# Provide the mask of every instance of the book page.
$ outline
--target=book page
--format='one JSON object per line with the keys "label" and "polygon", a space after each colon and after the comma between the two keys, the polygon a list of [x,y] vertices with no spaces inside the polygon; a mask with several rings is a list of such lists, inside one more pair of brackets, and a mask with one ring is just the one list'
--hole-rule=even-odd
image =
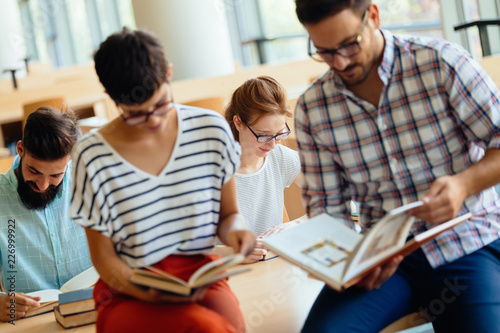
{"label": "book page", "polygon": [[191,285],[202,276],[207,277],[207,278],[214,275],[223,270],[227,268],[235,265],[244,261],[244,256],[241,254],[234,254],[218,259],[206,264],[198,269],[197,271],[193,273],[188,282],[189,285]]}
{"label": "book page", "polygon": [[54,289],[49,289],[47,290],[42,290],[29,293],[26,293],[26,295],[34,297],[40,296],[41,298],[42,299],[38,302],[41,304],[42,303],[49,302],[58,301],[58,295],[62,293],[60,290]]}
{"label": "book page", "polygon": [[352,253],[362,236],[345,225],[343,220],[338,218],[334,218],[326,214],[321,214],[295,227],[280,233],[271,236],[263,240],[263,243],[275,252],[326,282],[337,289],[341,287],[341,278],[346,262],[347,257]]}
{"label": "book page", "polygon": [[232,269],[225,271],[219,272],[215,274],[205,275],[201,276],[200,278],[195,281],[193,281],[191,286],[192,288],[196,288],[207,285],[211,284],[227,277],[246,272],[251,270],[251,268],[249,267],[240,267]]}
{"label": "book page", "polygon": [[93,266],[88,269],[75,276],[71,279],[66,282],[60,289],[61,292],[66,292],[81,289],[88,288],[94,285],[99,280],[99,275]]}
{"label": "book page", "polygon": [[423,202],[417,201],[390,211],[387,215],[373,225],[371,229],[366,233],[362,243],[360,243],[346,269],[343,280],[345,282],[349,280],[353,277],[367,268],[395,253],[405,245],[411,226],[416,218],[406,215],[407,210],[423,205]]}
{"label": "book page", "polygon": [[133,274],[145,276],[155,278],[161,280],[168,280],[173,283],[176,283],[180,285],[187,286],[188,282],[181,279],[177,277],[152,266],[148,267],[145,268],[151,271],[151,272],[148,271],[144,269],[135,269],[133,270]]}

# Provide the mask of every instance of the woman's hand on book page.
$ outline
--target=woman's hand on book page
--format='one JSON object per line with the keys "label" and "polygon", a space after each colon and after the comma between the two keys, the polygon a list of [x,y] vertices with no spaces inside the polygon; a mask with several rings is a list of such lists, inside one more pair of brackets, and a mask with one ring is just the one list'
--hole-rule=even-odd
{"label": "woman's hand on book page", "polygon": [[262,259],[264,259],[266,254],[267,254],[267,249],[264,248],[262,242],[259,240],[257,240],[255,247],[250,255],[247,256],[243,262],[243,263],[248,264],[257,262]]}
{"label": "woman's hand on book page", "polygon": [[404,257],[400,255],[396,256],[381,266],[376,267],[368,274],[361,280],[355,285],[364,288],[368,290],[377,289],[388,279],[395,273],[399,265]]}
{"label": "woman's hand on book page", "polygon": [[439,178],[433,183],[422,199],[424,205],[413,209],[407,213],[430,223],[436,224],[447,221],[456,217],[467,196],[467,192],[463,183],[459,175],[452,176],[447,176]]}
{"label": "woman's hand on book page", "polygon": [[23,293],[17,293],[0,294],[0,321],[9,321],[22,318],[26,316],[26,313],[30,307],[40,307],[39,301],[41,300],[41,297],[34,297],[28,296]]}

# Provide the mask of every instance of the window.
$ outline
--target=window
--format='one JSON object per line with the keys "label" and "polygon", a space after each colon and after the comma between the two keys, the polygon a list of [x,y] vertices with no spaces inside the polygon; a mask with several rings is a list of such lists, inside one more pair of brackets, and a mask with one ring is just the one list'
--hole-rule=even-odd
{"label": "window", "polygon": [[[307,58],[306,32],[296,18],[294,0],[223,0],[226,8],[233,47],[233,52],[243,66],[254,66],[259,64]],[[481,58],[481,47],[477,28],[472,28],[467,31],[455,32],[453,26],[481,18],[490,18],[500,16],[499,10],[494,2],[490,0],[372,0],[379,8],[382,28],[398,33],[422,35],[446,39],[460,44],[469,50],[474,57]],[[500,29],[492,27],[488,29],[490,36],[490,43],[494,52],[500,52],[500,34]],[[449,9],[443,12],[441,7]]]}
{"label": "window", "polygon": [[430,36],[437,38],[444,38],[441,20],[441,9],[438,0],[376,0],[373,2],[378,5],[380,13],[382,28],[390,30],[395,33],[407,33]]}
{"label": "window", "polygon": [[121,29],[124,25],[135,29],[131,0],[19,0],[19,4],[28,57],[32,60],[38,60],[44,62],[51,61],[52,65],[58,67],[91,62],[95,51],[106,36]]}

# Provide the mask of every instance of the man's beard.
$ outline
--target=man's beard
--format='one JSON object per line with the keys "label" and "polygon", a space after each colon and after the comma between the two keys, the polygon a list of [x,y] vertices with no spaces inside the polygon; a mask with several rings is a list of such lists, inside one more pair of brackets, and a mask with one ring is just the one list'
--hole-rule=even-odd
{"label": "man's beard", "polygon": [[[59,185],[51,185],[42,193],[35,192],[30,185],[37,187],[35,183],[31,181],[25,181],[20,168],[17,173],[18,186],[17,191],[23,204],[24,204],[27,209],[34,210],[43,210],[49,203],[53,201],[57,194],[61,191],[63,182],[62,180]],[[18,167],[21,168],[21,162]]]}

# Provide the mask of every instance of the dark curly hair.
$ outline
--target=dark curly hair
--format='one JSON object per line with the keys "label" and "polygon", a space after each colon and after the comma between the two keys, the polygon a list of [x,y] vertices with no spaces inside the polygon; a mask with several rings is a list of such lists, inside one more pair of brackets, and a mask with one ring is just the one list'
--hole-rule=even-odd
{"label": "dark curly hair", "polygon": [[117,104],[121,103],[129,105],[140,104],[149,99],[160,86],[162,84],[167,81],[167,62],[163,48],[157,37],[151,33],[147,31],[139,29],[134,31],[124,28],[121,32],[110,35],[100,46],[94,57],[95,69],[100,81],[108,94]]}

